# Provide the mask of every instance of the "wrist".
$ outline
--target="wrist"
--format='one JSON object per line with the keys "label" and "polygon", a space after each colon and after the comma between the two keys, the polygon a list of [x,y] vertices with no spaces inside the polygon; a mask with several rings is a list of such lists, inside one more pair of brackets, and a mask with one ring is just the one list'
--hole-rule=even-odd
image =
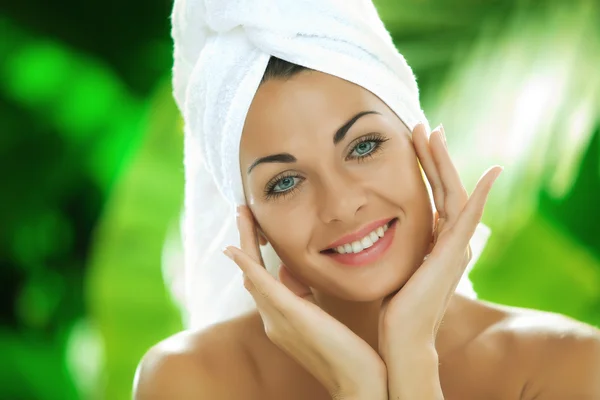
{"label": "wrist", "polygon": [[405,337],[396,335],[394,340],[381,341],[378,353],[386,366],[399,362],[419,362],[420,359],[426,362],[433,362],[437,363],[438,359],[437,351],[435,348],[435,339],[427,336],[411,337]]}
{"label": "wrist", "polygon": [[355,392],[351,394],[342,393],[334,394],[332,396],[332,400],[388,400],[388,393],[387,389],[384,385],[379,386],[371,389],[367,388],[363,391]]}
{"label": "wrist", "polygon": [[388,383],[386,373],[381,376],[364,376],[356,381],[341,385],[333,392],[330,392],[333,400],[388,400]]}
{"label": "wrist", "polygon": [[431,346],[427,346],[417,350],[406,351],[401,355],[397,355],[392,362],[388,363],[388,390],[390,398],[399,399],[416,399],[439,400],[443,399],[443,395],[439,375],[439,359],[435,348]]}

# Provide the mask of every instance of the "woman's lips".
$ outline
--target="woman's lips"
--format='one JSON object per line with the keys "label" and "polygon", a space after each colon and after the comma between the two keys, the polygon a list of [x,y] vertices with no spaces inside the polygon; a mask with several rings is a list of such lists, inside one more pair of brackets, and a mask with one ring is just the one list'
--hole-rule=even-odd
{"label": "woman's lips", "polygon": [[364,226],[355,232],[354,232],[343,237],[328,245],[327,250],[335,248],[338,246],[358,240],[362,239],[377,228],[389,223],[393,218],[388,218],[372,222]]}
{"label": "woman's lips", "polygon": [[390,224],[388,229],[382,238],[381,238],[370,247],[361,251],[358,253],[348,253],[342,254],[332,251],[322,252],[323,255],[333,258],[334,261],[350,266],[361,266],[370,264],[382,257],[389,248],[395,235],[395,232],[398,219],[396,217]]}

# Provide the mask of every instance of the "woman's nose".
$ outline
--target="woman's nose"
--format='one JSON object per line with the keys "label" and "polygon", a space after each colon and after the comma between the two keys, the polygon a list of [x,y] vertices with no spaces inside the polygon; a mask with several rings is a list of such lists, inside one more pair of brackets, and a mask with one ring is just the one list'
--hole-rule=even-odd
{"label": "woman's nose", "polygon": [[325,223],[329,223],[335,221],[352,222],[355,218],[357,212],[366,204],[367,198],[364,188],[360,183],[350,177],[336,176],[322,182],[322,186],[318,189],[321,195],[317,196],[319,215],[320,219]]}

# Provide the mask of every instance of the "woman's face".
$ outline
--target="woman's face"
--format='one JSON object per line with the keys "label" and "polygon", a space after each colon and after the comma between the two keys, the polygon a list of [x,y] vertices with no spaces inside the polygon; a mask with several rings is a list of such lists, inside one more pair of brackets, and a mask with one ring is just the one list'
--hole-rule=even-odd
{"label": "woman's face", "polygon": [[[398,117],[377,97],[362,87],[322,72],[304,71],[288,80],[270,80],[259,88],[249,110],[241,139],[240,156],[241,171],[246,199],[263,235],[271,244],[283,262],[296,276],[315,289],[346,300],[369,301],[381,298],[402,286],[421,263],[431,241],[433,216],[430,201],[408,130]],[[391,226],[375,245],[352,256],[335,254],[329,245],[379,220],[379,225],[394,219]],[[375,249],[377,256],[366,254]]]}

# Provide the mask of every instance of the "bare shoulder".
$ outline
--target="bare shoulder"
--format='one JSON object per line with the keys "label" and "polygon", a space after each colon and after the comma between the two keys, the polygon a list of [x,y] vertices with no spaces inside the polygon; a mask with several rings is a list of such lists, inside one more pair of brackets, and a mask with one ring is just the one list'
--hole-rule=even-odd
{"label": "bare shoulder", "polygon": [[521,391],[521,400],[537,399],[541,400],[578,399],[585,400],[600,399],[600,330],[591,326],[559,314],[548,312],[511,307],[493,306],[504,311],[504,317],[488,329],[484,335],[489,340],[503,341],[504,348],[511,352],[515,368],[523,372],[524,378],[523,387]]}
{"label": "bare shoulder", "polygon": [[216,324],[200,331],[183,331],[164,340],[152,347],[144,356],[138,366],[134,383],[134,400],[159,399],[212,399],[221,400],[244,398],[252,399],[257,392],[255,374],[252,358],[248,351],[247,342],[241,339],[244,328],[248,325],[247,316],[242,317]]}

